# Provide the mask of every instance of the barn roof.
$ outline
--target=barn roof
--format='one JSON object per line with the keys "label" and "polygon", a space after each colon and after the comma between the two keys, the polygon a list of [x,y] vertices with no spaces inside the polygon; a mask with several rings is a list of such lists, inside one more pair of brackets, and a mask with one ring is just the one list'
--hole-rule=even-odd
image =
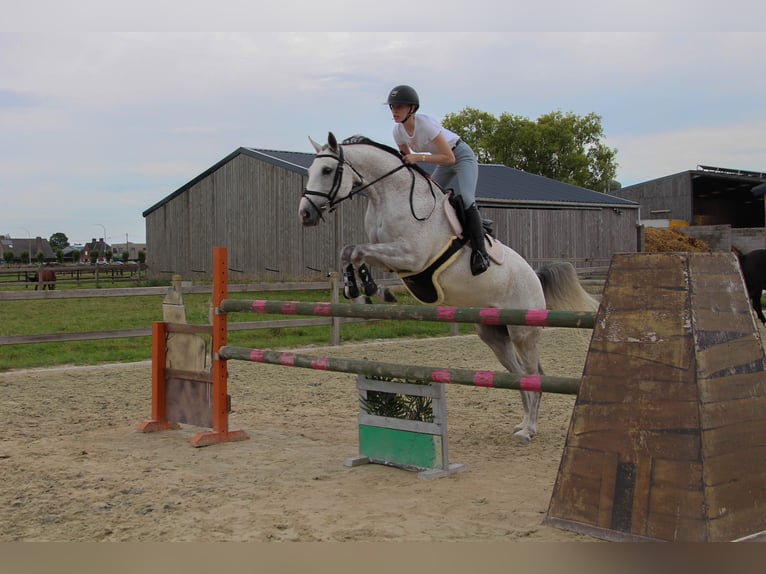
{"label": "barn roof", "polygon": [[42,252],[46,260],[55,259],[56,255],[53,250],[48,240],[39,237],[33,238],[22,238],[0,237],[0,255],[5,252],[12,252],[15,258],[20,258],[21,254],[25,252],[32,259],[36,260],[37,252]]}
{"label": "barn roof", "polygon": [[[602,204],[626,206],[638,206],[635,202],[612,196],[498,164],[480,164],[476,197],[483,200],[495,200],[528,203],[539,203],[564,204],[568,203],[585,204]],[[312,153],[290,152],[251,148],[245,148],[251,153],[270,163],[304,174],[316,156]],[[423,165],[430,172],[435,167],[430,164]]]}
{"label": "barn roof", "polygon": [[[639,203],[612,195],[601,193],[501,165],[493,164],[480,164],[476,197],[483,203],[534,205],[633,207],[638,208]],[[307,153],[241,147],[159,202],[142,213],[144,217],[179,195],[236,157],[243,154],[304,176],[315,157],[315,153]],[[431,172],[434,166],[426,164],[426,169]]]}
{"label": "barn roof", "polygon": [[636,190],[643,188],[650,187],[663,180],[693,179],[696,197],[703,197],[714,193],[731,195],[735,193],[740,193],[749,198],[752,196],[759,197],[766,194],[766,173],[703,165],[698,165],[696,170],[687,170],[631,185],[609,192],[614,195],[631,194]]}

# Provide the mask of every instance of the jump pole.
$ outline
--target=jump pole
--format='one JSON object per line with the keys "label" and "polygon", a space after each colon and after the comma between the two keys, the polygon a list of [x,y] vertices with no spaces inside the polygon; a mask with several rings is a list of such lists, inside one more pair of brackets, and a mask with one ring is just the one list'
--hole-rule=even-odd
{"label": "jump pole", "polygon": [[520,325],[546,327],[562,327],[592,329],[595,323],[595,313],[567,311],[464,307],[411,305],[353,305],[336,303],[263,300],[224,300],[221,305],[221,309],[226,312],[247,312],[257,314],[303,315],[330,317],[400,320],[413,320],[456,323],[467,323],[493,325]]}
{"label": "jump pole", "polygon": [[[491,388],[515,389],[536,392],[551,392],[577,394],[580,379],[537,375],[521,376],[507,372],[491,371],[478,371],[386,363],[357,359],[305,355],[271,350],[222,347],[218,354],[222,358],[285,366],[357,374],[357,389],[360,395],[360,408],[358,424],[359,440],[359,456],[347,459],[343,464],[352,467],[367,463],[373,463],[420,471],[418,475],[421,479],[440,478],[464,470],[464,465],[451,463],[449,459],[447,410],[445,384],[453,384]],[[432,400],[433,422],[424,422],[374,415],[367,410],[362,401],[370,390],[399,395],[428,397]]]}
{"label": "jump pole", "polygon": [[358,374],[374,378],[393,378],[410,381],[520,390],[536,392],[547,392],[563,394],[577,394],[580,382],[578,378],[537,375],[528,375],[524,376],[504,371],[477,371],[466,369],[455,369],[427,366],[418,366],[325,356],[316,356],[279,351],[226,346],[219,349],[218,355],[225,359],[239,360],[285,366]]}

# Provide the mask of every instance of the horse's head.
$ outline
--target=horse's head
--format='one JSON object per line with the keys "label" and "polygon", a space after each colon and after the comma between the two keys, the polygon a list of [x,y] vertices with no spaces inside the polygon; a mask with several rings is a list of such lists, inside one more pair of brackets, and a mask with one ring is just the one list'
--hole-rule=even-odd
{"label": "horse's head", "polygon": [[327,210],[331,210],[340,201],[348,197],[354,184],[360,181],[353,169],[343,169],[348,165],[344,158],[342,146],[338,144],[334,135],[331,131],[328,136],[328,143],[322,146],[309,138],[317,153],[315,158],[308,170],[308,181],[299,206],[299,216],[304,226],[316,226],[322,218],[322,213]]}

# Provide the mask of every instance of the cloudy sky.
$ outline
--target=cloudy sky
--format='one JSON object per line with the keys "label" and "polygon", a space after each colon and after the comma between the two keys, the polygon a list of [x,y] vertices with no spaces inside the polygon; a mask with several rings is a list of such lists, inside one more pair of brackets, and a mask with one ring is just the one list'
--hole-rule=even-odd
{"label": "cloudy sky", "polygon": [[[146,241],[142,212],[241,146],[311,152],[308,136],[323,142],[329,130],[341,138],[358,132],[391,145],[391,118],[383,103],[390,87],[403,82],[417,87],[423,111],[439,118],[469,106],[496,115],[506,112],[535,119],[554,110],[601,116],[607,144],[617,149],[618,179],[624,186],[705,165],[766,172],[766,32],[759,31],[766,11],[760,2],[656,1],[603,3],[598,1],[522,3],[488,0],[471,1],[481,16],[446,11],[446,3],[388,4],[346,0],[280,3],[281,8],[253,8],[253,2],[138,1],[105,11],[106,2],[78,0],[71,2],[30,2],[6,7],[0,34],[0,234],[26,238],[64,232],[74,244],[106,235],[109,242]],[[315,32],[316,27],[354,28],[355,32]],[[38,24],[41,9],[48,15],[48,31]],[[149,28],[148,32],[128,33],[109,30]],[[306,32],[271,32],[292,27]],[[402,32],[382,32],[387,28],[414,29]],[[205,29],[242,30],[212,33]],[[75,19],[73,4],[83,9]],[[439,32],[417,31],[439,27]]]}

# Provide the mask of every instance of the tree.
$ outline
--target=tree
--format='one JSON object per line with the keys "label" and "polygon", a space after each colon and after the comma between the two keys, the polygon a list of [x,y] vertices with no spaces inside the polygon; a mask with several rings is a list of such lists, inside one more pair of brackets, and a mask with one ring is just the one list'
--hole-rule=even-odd
{"label": "tree", "polygon": [[63,249],[70,245],[67,236],[61,232],[56,232],[49,238],[49,242],[54,251],[57,249]]}
{"label": "tree", "polygon": [[498,118],[473,108],[466,108],[457,114],[448,114],[443,121],[444,126],[460,135],[474,150],[481,163],[497,163],[567,183],[598,191],[606,191],[620,186],[614,180],[617,168],[616,156],[617,150],[603,144],[604,133],[601,124],[601,117],[593,113],[581,117],[573,113],[552,112],[533,121],[525,117],[503,113]]}
{"label": "tree", "polygon": [[14,255],[13,251],[7,251],[3,252],[3,258],[6,264],[6,265],[10,265],[13,261],[14,259]]}
{"label": "tree", "polygon": [[130,253],[126,250],[124,251],[123,251],[121,255],[121,259],[123,263],[127,263],[129,260]]}
{"label": "tree", "polygon": [[57,249],[56,252],[57,263],[62,264],[64,259],[64,254],[63,249]]}
{"label": "tree", "polygon": [[78,250],[76,249],[72,252],[74,264],[75,263],[79,263],[79,262],[81,258],[81,252]]}
{"label": "tree", "polygon": [[90,263],[95,265],[97,262],[100,255],[98,251],[94,250],[90,250],[89,255]]}
{"label": "tree", "polygon": [[36,255],[36,259],[39,264],[40,264],[44,263],[45,259],[45,256],[43,252],[39,251],[38,251]]}
{"label": "tree", "polygon": [[458,114],[449,114],[444,118],[443,125],[460,136],[475,152],[480,163],[492,163],[492,154],[487,144],[487,138],[496,131],[498,120],[490,114],[474,108],[467,107]]}

